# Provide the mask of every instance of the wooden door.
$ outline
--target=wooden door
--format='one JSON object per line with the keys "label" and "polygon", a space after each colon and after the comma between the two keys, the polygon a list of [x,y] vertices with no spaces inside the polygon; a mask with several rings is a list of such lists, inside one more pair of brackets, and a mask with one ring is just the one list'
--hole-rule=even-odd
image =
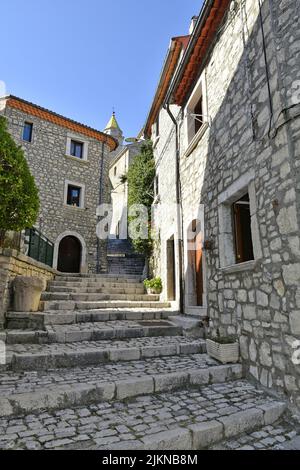
{"label": "wooden door", "polygon": [[196,290],[197,306],[203,306],[203,295],[204,291],[203,282],[203,252],[201,240],[201,236],[196,237],[195,263],[196,277]]}
{"label": "wooden door", "polygon": [[68,236],[63,238],[59,245],[58,264],[58,271],[62,272],[71,273],[80,273],[81,257],[81,245],[79,241],[76,237]]}
{"label": "wooden door", "polygon": [[168,300],[173,301],[171,300],[176,300],[176,284],[175,263],[175,246],[174,239],[171,239],[167,241],[167,286]]}

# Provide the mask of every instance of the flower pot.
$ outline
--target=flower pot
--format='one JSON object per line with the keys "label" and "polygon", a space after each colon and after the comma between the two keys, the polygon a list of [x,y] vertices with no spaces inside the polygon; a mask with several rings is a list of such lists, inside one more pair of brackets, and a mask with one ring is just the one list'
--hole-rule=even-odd
{"label": "flower pot", "polygon": [[160,295],[161,294],[161,290],[160,288],[156,288],[150,287],[152,288],[147,288],[147,292],[150,296],[152,294]]}
{"label": "flower pot", "polygon": [[237,363],[239,360],[239,342],[225,344],[217,343],[219,342],[209,339],[206,340],[207,346],[207,354],[211,357],[215,359],[224,364],[229,363]]}

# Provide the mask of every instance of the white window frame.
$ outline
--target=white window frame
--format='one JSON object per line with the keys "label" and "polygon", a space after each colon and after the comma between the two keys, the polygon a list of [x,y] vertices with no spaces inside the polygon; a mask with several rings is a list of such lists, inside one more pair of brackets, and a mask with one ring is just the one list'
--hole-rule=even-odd
{"label": "white window frame", "polygon": [[[208,113],[207,94],[206,79],[205,70],[200,77],[187,103],[184,111],[185,121],[185,148],[187,149],[191,146],[196,145],[204,133],[207,127],[209,122]],[[192,113],[201,96],[202,96],[202,102],[203,124],[200,128],[196,134],[191,131],[195,118],[191,116],[191,112]]]}
{"label": "white window frame", "polygon": [[[219,195],[218,202],[219,232],[219,250],[220,268],[231,272],[235,270],[241,271],[255,266],[258,261],[263,257],[262,252],[257,215],[257,211],[256,192],[254,178],[254,172],[251,171],[243,175],[230,186],[225,191]],[[232,212],[232,204],[245,195],[247,193],[249,193],[251,222],[251,230],[254,256],[254,260],[248,261],[244,263],[237,263],[235,245]]]}
{"label": "white window frame", "polygon": [[[64,205],[69,208],[76,209],[84,209],[85,205],[85,185],[81,183],[75,182],[76,181],[65,180],[64,193]],[[70,205],[67,202],[68,192],[68,188],[69,186],[73,186],[77,187],[81,189],[80,194],[80,205],[79,207]]]}
{"label": "white window frame", "polygon": [[[88,159],[88,141],[85,140],[81,137],[77,135],[73,134],[68,134],[67,139],[66,152],[66,156],[76,160],[77,161],[87,161]],[[71,141],[75,141],[83,144],[83,154],[82,158],[79,158],[75,156],[71,155]]]}

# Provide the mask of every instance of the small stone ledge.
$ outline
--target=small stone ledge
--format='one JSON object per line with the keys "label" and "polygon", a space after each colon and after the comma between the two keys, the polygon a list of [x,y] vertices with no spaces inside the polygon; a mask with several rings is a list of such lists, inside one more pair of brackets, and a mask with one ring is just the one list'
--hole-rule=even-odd
{"label": "small stone ledge", "polygon": [[[35,260],[21,253],[16,250],[10,249],[5,249],[0,249],[0,256],[3,256],[9,258],[13,258],[17,260],[25,263],[36,268],[46,271],[55,275],[59,274],[59,272],[55,269],[49,266]],[[1,262],[0,265],[1,267]]]}
{"label": "small stone ledge", "polygon": [[[56,410],[74,406],[78,406],[114,400],[127,400],[125,399],[156,393],[164,393],[183,389],[186,387],[197,387],[200,385],[209,385],[221,382],[227,382],[233,379],[242,378],[242,369],[240,365],[238,372],[236,366],[227,366],[218,366],[200,370],[196,369],[183,372],[176,372],[157,374],[152,375],[154,376],[133,377],[127,380],[96,383],[95,384],[85,383],[69,385],[50,386],[26,393],[18,393],[0,399],[0,416],[11,416],[20,414],[37,412],[43,410],[46,406],[48,410]],[[273,422],[280,416],[285,408],[282,402],[278,408],[277,403],[272,403],[259,407],[265,413],[266,419],[266,424]],[[207,445],[214,443],[210,441]]]}
{"label": "small stone ledge", "polygon": [[206,121],[201,127],[198,132],[194,137],[183,154],[183,158],[189,157],[191,154],[193,152],[204,135],[206,131],[209,127],[208,123]]}
{"label": "small stone ledge", "polygon": [[225,274],[232,274],[247,271],[252,271],[256,270],[259,266],[262,260],[260,259],[261,260],[256,260],[245,262],[246,263],[237,264],[225,267],[219,268],[219,272],[220,271]]}

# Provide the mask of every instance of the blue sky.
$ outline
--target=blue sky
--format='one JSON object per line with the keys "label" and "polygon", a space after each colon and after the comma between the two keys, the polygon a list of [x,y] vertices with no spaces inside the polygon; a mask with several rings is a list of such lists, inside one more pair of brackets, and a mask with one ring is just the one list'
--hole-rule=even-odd
{"label": "blue sky", "polygon": [[1,46],[0,77],[6,84],[8,92],[99,129],[103,130],[115,106],[118,121],[126,136],[135,136],[145,121],[158,80],[160,72],[171,37],[187,34],[191,17],[200,11],[202,0],[112,0],[2,0],[0,10],[1,16],[0,40]]}

